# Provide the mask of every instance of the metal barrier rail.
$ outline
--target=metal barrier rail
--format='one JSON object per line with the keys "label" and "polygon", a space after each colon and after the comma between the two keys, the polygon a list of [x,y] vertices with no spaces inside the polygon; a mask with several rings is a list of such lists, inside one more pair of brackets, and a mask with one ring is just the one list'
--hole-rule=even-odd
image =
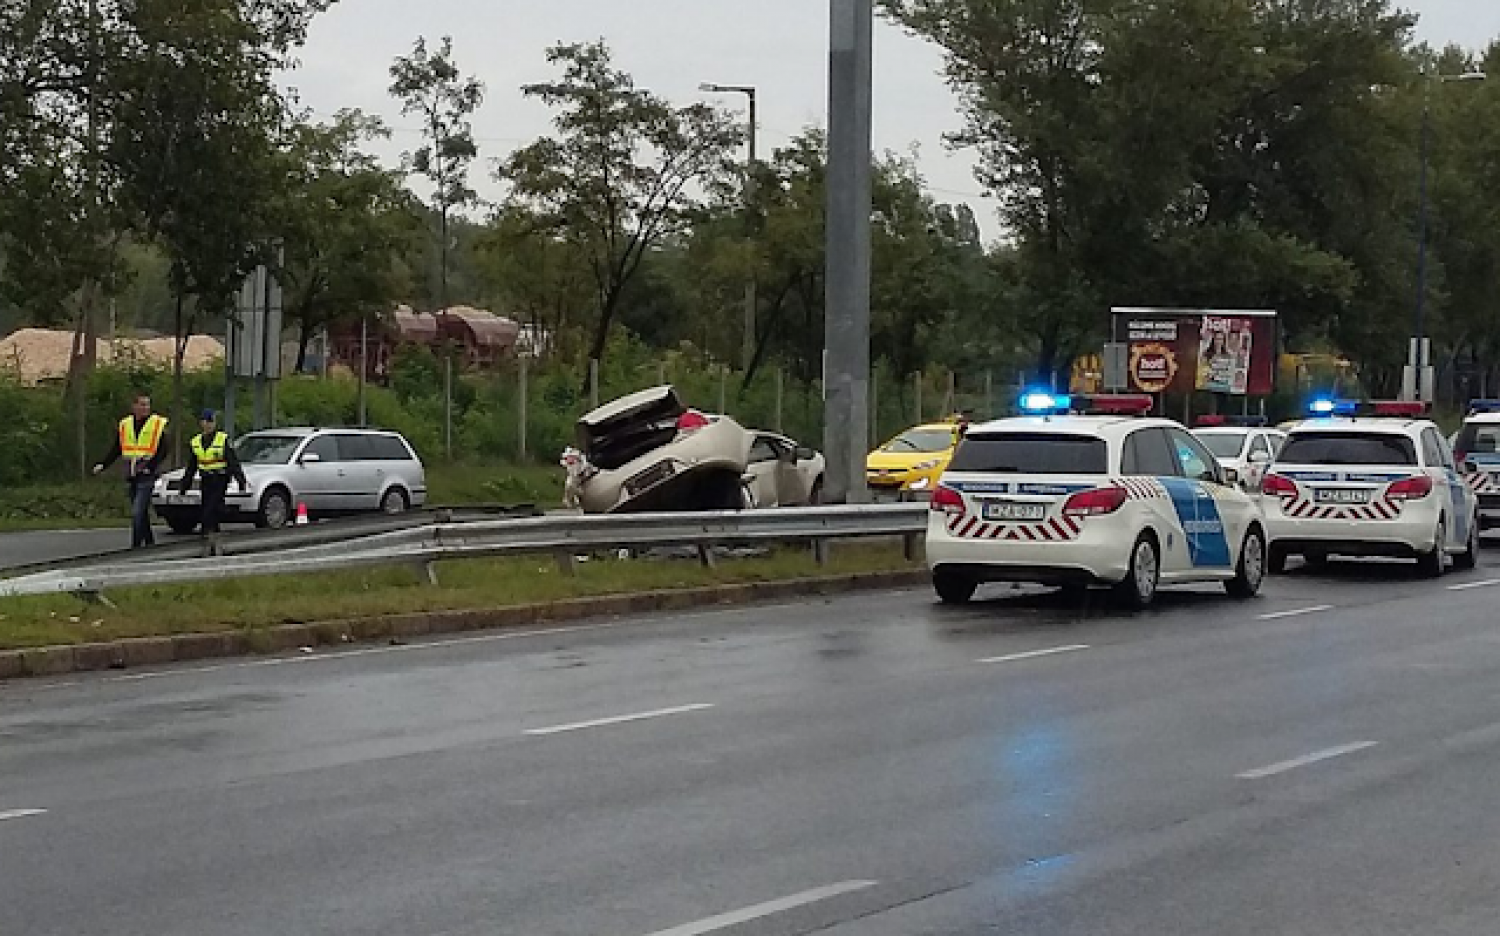
{"label": "metal barrier rail", "polygon": [[154,563],[121,563],[39,573],[0,582],[0,597],[66,593],[98,595],[111,588],[169,585],[233,578],[322,572],[378,565],[414,564],[423,567],[429,577],[435,576],[431,564],[442,560],[547,553],[570,556],[582,551],[680,546],[706,547],[765,542],[821,542],[840,539],[899,536],[911,539],[926,530],[928,509],[922,504],[872,504],[736,512],[728,511],[623,515],[556,516],[430,524],[345,540],[278,549],[272,553],[171,560]]}
{"label": "metal barrier rail", "polygon": [[[30,563],[0,568],[0,577],[13,578],[57,571],[84,569],[109,564],[142,564],[224,556],[233,556],[282,551],[303,546],[351,541],[378,534],[448,522],[471,522],[509,517],[522,518],[542,515],[542,510],[533,504],[494,505],[432,506],[393,515],[355,516],[324,520],[305,526],[291,526],[278,530],[255,530],[222,534],[215,543],[196,536],[134,550],[125,548],[64,559]],[[121,530],[122,539],[129,531]]]}

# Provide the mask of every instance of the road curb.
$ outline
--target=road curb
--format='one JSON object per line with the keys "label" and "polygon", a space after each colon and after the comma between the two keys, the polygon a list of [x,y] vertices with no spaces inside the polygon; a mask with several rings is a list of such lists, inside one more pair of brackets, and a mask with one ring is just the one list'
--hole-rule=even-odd
{"label": "road curb", "polygon": [[908,570],[719,585],[567,599],[545,604],[457,611],[424,612],[332,621],[291,623],[261,629],[132,638],[109,642],[0,651],[0,680],[113,670],[261,654],[285,653],[301,649],[385,640],[402,640],[445,634],[563,624],[581,620],[779,601],[921,585],[929,579],[926,570]]}

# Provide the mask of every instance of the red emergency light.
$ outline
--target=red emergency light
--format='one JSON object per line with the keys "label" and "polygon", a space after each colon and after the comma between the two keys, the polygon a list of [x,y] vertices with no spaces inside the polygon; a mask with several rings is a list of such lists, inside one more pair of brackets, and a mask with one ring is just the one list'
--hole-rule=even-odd
{"label": "red emergency light", "polygon": [[1096,415],[1145,416],[1151,412],[1155,404],[1154,397],[1144,394],[1098,394],[1094,395],[1073,395],[1073,411],[1081,414]]}
{"label": "red emergency light", "polygon": [[1428,415],[1430,411],[1430,404],[1419,401],[1371,401],[1371,415],[1379,416],[1416,418]]}

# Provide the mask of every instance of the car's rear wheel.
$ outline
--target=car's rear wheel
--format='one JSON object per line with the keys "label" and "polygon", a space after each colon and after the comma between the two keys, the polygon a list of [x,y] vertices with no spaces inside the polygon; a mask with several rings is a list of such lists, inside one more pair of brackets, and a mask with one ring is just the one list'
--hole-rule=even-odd
{"label": "car's rear wheel", "polygon": [[956,605],[967,604],[973,597],[979,584],[973,576],[951,570],[938,569],[933,572],[932,580],[934,588],[941,602],[945,604]]}
{"label": "car's rear wheel", "polygon": [[1239,599],[1250,599],[1257,595],[1264,580],[1266,563],[1266,550],[1264,536],[1258,528],[1252,528],[1247,534],[1242,547],[1235,577],[1224,585],[1228,594]]}
{"label": "car's rear wheel", "polygon": [[1114,589],[1115,596],[1126,607],[1133,610],[1143,610],[1151,606],[1155,600],[1160,578],[1160,557],[1155,539],[1144,532],[1136,541],[1131,551],[1126,576]]}
{"label": "car's rear wheel", "polygon": [[388,515],[394,515],[406,512],[410,505],[406,492],[399,488],[393,488],[384,494],[380,503],[381,512]]}
{"label": "car's rear wheel", "polygon": [[1464,552],[1460,553],[1454,560],[1455,567],[1464,570],[1473,570],[1478,564],[1478,556],[1480,547],[1479,540],[1479,526],[1476,518],[1470,526],[1469,538]]}
{"label": "car's rear wheel", "polygon": [[1434,545],[1431,551],[1419,555],[1417,563],[1419,574],[1425,578],[1437,578],[1443,575],[1446,570],[1448,559],[1446,548],[1446,520],[1440,518],[1436,529]]}
{"label": "car's rear wheel", "polygon": [[291,496],[282,488],[273,488],[262,497],[260,508],[257,514],[256,523],[258,528],[275,530],[284,528],[291,519]]}

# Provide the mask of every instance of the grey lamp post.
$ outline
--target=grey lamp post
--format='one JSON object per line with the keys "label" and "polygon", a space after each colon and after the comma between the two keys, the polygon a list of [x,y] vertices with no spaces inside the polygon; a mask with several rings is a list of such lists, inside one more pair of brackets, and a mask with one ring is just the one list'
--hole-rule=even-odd
{"label": "grey lamp post", "polygon": [[[700,90],[706,93],[723,94],[744,94],[748,101],[748,161],[745,194],[747,212],[753,211],[754,173],[757,164],[758,106],[757,90],[754,86],[734,85],[724,85],[706,82],[700,85]],[[756,344],[757,286],[753,271],[745,286],[742,361],[742,367],[748,372],[753,360]]]}

